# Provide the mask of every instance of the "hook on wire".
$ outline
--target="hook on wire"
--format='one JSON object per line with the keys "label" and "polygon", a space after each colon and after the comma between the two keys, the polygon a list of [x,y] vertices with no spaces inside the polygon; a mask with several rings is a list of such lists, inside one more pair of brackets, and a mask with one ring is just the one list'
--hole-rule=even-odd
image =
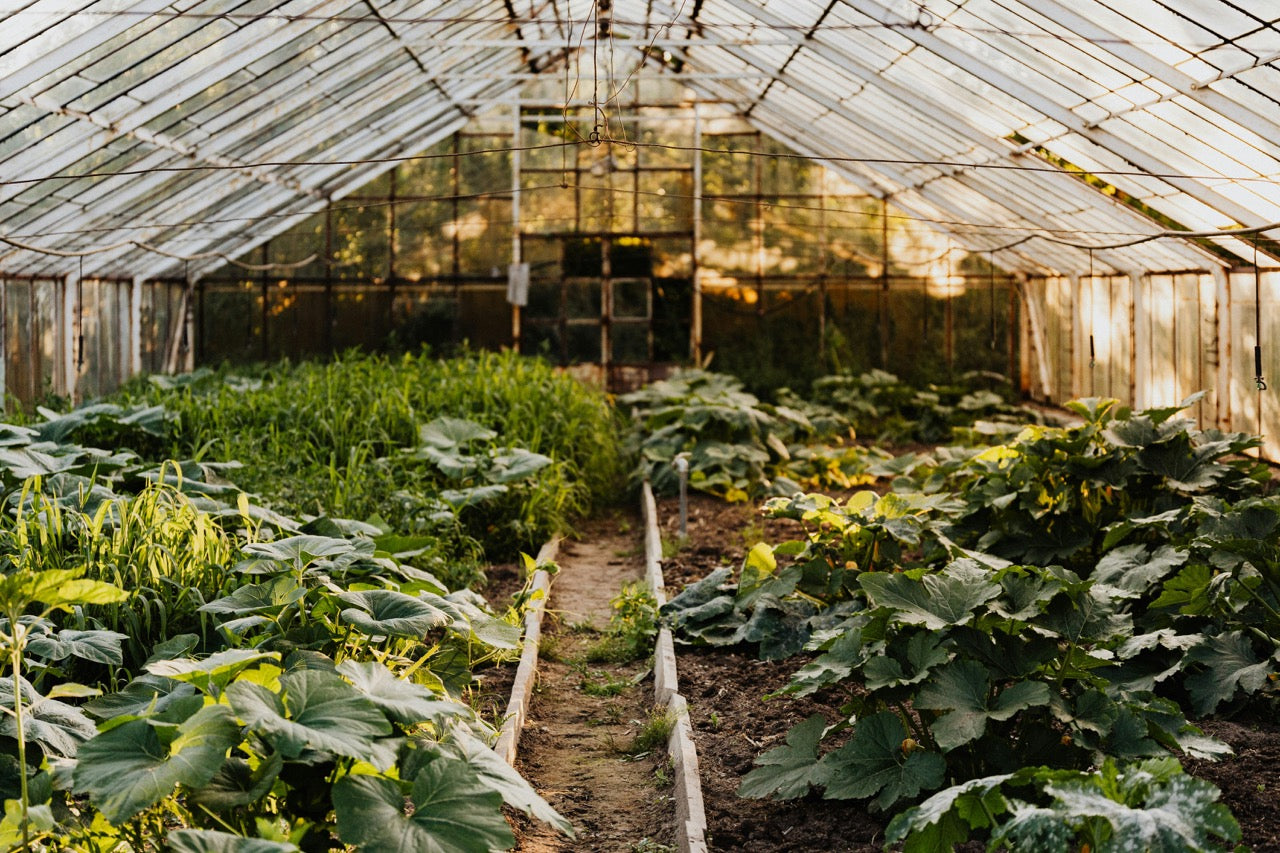
{"label": "hook on wire", "polygon": [[1257,391],[1261,392],[1269,389],[1263,374],[1262,363],[1262,350],[1261,346],[1262,334],[1261,316],[1262,315],[1260,273],[1258,262],[1258,243],[1257,234],[1253,241],[1254,259],[1253,257],[1255,294],[1255,342],[1254,351],[1255,373],[1254,381]]}

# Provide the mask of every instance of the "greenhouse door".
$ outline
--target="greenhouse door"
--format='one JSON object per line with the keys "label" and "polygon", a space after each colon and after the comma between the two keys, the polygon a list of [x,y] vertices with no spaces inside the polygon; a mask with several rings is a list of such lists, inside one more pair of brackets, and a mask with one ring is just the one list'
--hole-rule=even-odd
{"label": "greenhouse door", "polygon": [[643,237],[582,235],[524,235],[522,244],[524,260],[530,264],[528,302],[522,312],[520,346],[522,353],[541,354],[561,364],[600,364],[606,371],[615,366],[649,364],[653,359],[653,293],[651,249]]}

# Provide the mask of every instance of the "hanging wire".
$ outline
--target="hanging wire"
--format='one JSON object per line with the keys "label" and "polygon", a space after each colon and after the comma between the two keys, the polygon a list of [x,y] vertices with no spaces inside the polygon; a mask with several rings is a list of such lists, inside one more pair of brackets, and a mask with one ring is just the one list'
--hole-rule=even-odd
{"label": "hanging wire", "polygon": [[997,348],[996,298],[995,272],[996,268],[994,260],[995,250],[991,249],[989,253],[989,280],[988,284],[989,302],[989,334],[988,347],[990,351],[995,352]]}
{"label": "hanging wire", "polygon": [[[1262,313],[1260,275],[1257,254],[1257,241],[1256,236],[1253,242],[1254,254],[1253,262],[1254,270],[1255,296],[1255,341],[1254,352],[1255,374],[1254,378],[1256,389],[1260,392],[1268,390],[1268,385],[1263,375],[1262,362],[1262,331],[1261,319]],[[1261,404],[1259,410],[1259,417],[1261,421]]]}
{"label": "hanging wire", "polygon": [[1090,361],[1089,365],[1092,370],[1096,365],[1096,355],[1094,331],[1095,321],[1094,298],[1094,253],[1092,247],[1088,252],[1089,266],[1088,277],[1090,292],[1090,328],[1089,341]]}
{"label": "hanging wire", "polygon": [[188,337],[190,321],[194,313],[194,308],[192,304],[193,284],[190,274],[190,260],[184,260],[184,308],[183,317],[179,320],[182,324],[181,331],[181,337],[179,345],[179,353],[185,357],[191,344]]}
{"label": "hanging wire", "polygon": [[79,269],[77,289],[76,323],[77,327],[77,372],[84,366],[84,256],[79,256]]}
{"label": "hanging wire", "polygon": [[1094,253],[1092,247],[1088,251],[1089,266],[1087,279],[1089,291],[1089,357],[1090,379],[1090,396],[1096,396],[1096,369],[1097,364],[1094,329],[1096,318],[1096,291],[1094,283]]}

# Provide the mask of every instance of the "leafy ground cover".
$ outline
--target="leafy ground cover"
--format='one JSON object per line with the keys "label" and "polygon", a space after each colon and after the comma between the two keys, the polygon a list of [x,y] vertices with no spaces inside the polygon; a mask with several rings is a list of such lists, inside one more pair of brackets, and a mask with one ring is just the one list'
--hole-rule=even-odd
{"label": "leafy ground cover", "polygon": [[[1027,422],[1041,420],[1038,412],[1008,403],[1006,397],[989,389],[993,379],[984,374],[962,378],[956,385],[914,389],[881,370],[855,377],[842,375],[824,378],[815,383],[812,399],[804,399],[786,389],[779,390],[777,403],[768,403],[745,391],[737,377],[700,370],[687,370],[618,398],[619,407],[630,414],[633,422],[632,443],[640,461],[635,477],[650,480],[657,494],[674,494],[679,484],[673,461],[682,456],[689,465],[689,486],[733,502],[794,493],[803,489],[848,489],[875,481],[893,457],[873,444],[854,441],[857,435],[897,443],[939,440],[962,428],[986,442]],[[970,429],[978,418],[985,419],[982,431]]]}
{"label": "leafy ground cover", "polygon": [[[893,813],[870,809],[867,800],[831,800],[815,789],[796,799],[743,799],[737,790],[759,755],[785,742],[789,730],[817,712],[836,720],[855,687],[846,682],[800,697],[781,693],[798,667],[817,656],[810,651],[782,660],[760,660],[756,648],[747,644],[734,646],[681,646],[678,651],[682,687],[689,699],[703,779],[712,849],[810,851],[822,850],[867,851],[883,849],[886,829]],[[1222,799],[1241,824],[1243,841],[1253,850],[1280,850],[1280,822],[1273,804],[1276,786],[1280,784],[1280,730],[1267,711],[1237,714],[1234,721],[1209,719],[1198,722],[1207,732],[1232,746],[1234,754],[1221,760],[1182,759],[1188,771],[1222,789]],[[668,589],[679,589],[721,567],[741,565],[755,542],[790,540],[803,532],[797,520],[763,517],[751,507],[695,496],[692,500],[687,544],[663,561]],[[676,537],[676,502],[671,499],[659,501],[664,538]],[[961,850],[985,849],[985,841],[958,845]],[[848,738],[848,730],[831,738],[833,746]],[[765,693],[781,694],[764,700]]]}
{"label": "leafy ground cover", "polygon": [[[367,520],[433,551],[418,558],[445,580],[469,582],[482,562],[511,559],[521,550],[532,552],[554,532],[571,529],[574,520],[615,499],[619,475],[625,467],[617,439],[619,420],[607,399],[539,361],[507,353],[477,352],[446,360],[411,354],[398,357],[348,354],[330,363],[273,364],[246,373],[203,370],[182,377],[155,377],[126,386],[117,402],[163,412],[164,422],[139,453],[237,466],[226,476],[273,508],[290,515],[326,515]],[[90,443],[115,428],[86,423],[75,435]]]}
{"label": "leafy ground cover", "polygon": [[613,444],[578,444],[582,417],[607,436],[612,416],[608,403],[537,365],[502,356],[474,356],[458,362],[348,358],[333,366],[274,367],[251,379],[209,373],[132,390],[133,397],[0,426],[0,757],[0,846],[22,849],[268,851],[439,849],[453,851],[505,849],[514,843],[503,804],[567,831],[569,825],[487,746],[494,730],[467,701],[476,668],[517,655],[525,592],[516,590],[511,607],[495,611],[458,581],[472,580],[477,555],[510,553],[599,498],[618,463]]}
{"label": "leafy ground cover", "polygon": [[747,645],[766,658],[785,659],[806,652],[784,694],[804,696],[836,688],[848,693],[837,715],[812,717],[791,728],[786,743],[762,754],[740,789],[747,796],[795,797],[819,790],[826,798],[861,800],[892,815],[925,800],[894,825],[895,837],[920,850],[978,835],[997,845],[1021,843],[1038,832],[1050,849],[1105,848],[1133,821],[1163,821],[1161,809],[1184,810],[1179,839],[1148,840],[1179,849],[1210,849],[1239,835],[1234,821],[1213,803],[1217,793],[1187,781],[1167,764],[1141,764],[1168,755],[1218,757],[1227,750],[1187,718],[1270,706],[1277,647],[1273,625],[1275,556],[1266,543],[1279,507],[1264,488],[1265,472],[1239,453],[1255,445],[1251,437],[1198,431],[1173,408],[1133,414],[1107,401],[1084,401],[1074,407],[1083,422],[1075,427],[1030,426],[1002,445],[952,449],[878,465],[892,491],[835,501],[820,495],[772,500],[766,512],[801,523],[805,534],[775,545],[758,545],[746,553],[740,571],[722,569],[693,584],[668,605],[667,614],[688,641],[724,647]]}

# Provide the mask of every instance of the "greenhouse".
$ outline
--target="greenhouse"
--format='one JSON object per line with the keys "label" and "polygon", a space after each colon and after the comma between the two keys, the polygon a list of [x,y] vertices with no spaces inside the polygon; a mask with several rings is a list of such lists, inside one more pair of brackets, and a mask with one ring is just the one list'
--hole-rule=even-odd
{"label": "greenhouse", "polygon": [[1260,0],[3,0],[0,40],[0,849],[115,851],[831,851],[1280,849],[1280,493],[1280,9]]}

